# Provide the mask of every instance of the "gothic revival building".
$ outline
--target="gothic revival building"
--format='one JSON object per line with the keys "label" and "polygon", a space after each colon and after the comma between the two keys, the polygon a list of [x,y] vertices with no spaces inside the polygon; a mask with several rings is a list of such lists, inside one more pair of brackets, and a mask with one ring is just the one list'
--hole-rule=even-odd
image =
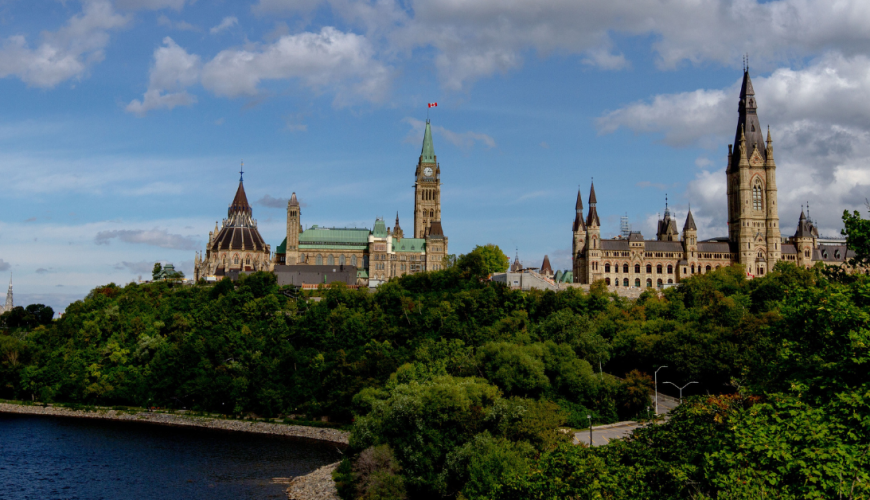
{"label": "gothic revival building", "polygon": [[441,269],[443,257],[447,255],[448,239],[444,234],[441,222],[441,190],[440,165],[434,152],[430,123],[426,122],[422,148],[415,172],[415,199],[413,232],[410,238],[406,238],[397,213],[394,227],[388,228],[383,218],[376,218],[372,229],[362,228],[328,228],[315,225],[303,230],[301,215],[301,206],[294,191],[288,203],[286,238],[277,248],[273,260],[274,266],[319,265],[353,266],[359,269],[359,280],[374,285],[402,275]]}
{"label": "gothic revival building", "polygon": [[739,115],[734,145],[729,145],[728,164],[726,171],[728,223],[728,236],[698,242],[697,228],[690,209],[683,226],[681,235],[666,203],[663,219],[659,220],[655,240],[647,240],[638,232],[631,232],[625,237],[602,240],[594,184],[590,188],[588,212],[584,219],[582,197],[579,191],[576,199],[572,250],[574,283],[588,284],[600,279],[613,286],[658,287],[675,283],[688,276],[705,273],[724,266],[740,263],[750,276],[760,276],[769,271],[778,260],[786,260],[807,268],[819,261],[842,266],[852,255],[843,244],[825,244],[820,241],[818,231],[810,219],[801,211],[796,233],[788,238],[781,237],[777,201],[776,166],[770,129],[765,139],[757,114],[757,104],[749,73],[745,70],[738,107]]}
{"label": "gothic revival building", "polygon": [[14,307],[13,300],[13,291],[12,278],[10,274],[10,280],[6,298],[4,306],[0,306],[0,314],[11,311]]}
{"label": "gothic revival building", "polygon": [[234,198],[228,209],[228,214],[219,228],[217,221],[214,231],[209,232],[209,239],[204,255],[199,253],[195,256],[194,279],[213,277],[219,278],[241,272],[251,272],[271,269],[271,250],[259,233],[256,220],[252,218],[252,209],[247,200],[243,182],[243,172],[240,172],[240,181]]}

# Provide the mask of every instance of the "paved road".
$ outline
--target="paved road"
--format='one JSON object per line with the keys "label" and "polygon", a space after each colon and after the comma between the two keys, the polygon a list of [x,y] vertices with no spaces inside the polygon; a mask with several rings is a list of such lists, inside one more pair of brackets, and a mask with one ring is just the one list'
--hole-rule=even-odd
{"label": "paved road", "polygon": [[[632,434],[635,429],[643,425],[633,421],[629,421],[601,426],[592,427],[592,442],[593,446],[602,446],[614,439],[620,439]],[[665,414],[679,405],[679,400],[659,394],[659,414]],[[581,431],[574,434],[574,444],[584,443],[588,445],[590,438],[589,429],[585,431]]]}

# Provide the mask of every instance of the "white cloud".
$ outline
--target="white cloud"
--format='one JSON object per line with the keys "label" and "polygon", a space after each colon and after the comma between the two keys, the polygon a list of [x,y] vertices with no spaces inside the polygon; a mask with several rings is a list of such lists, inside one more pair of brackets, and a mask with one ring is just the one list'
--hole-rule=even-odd
{"label": "white cloud", "polygon": [[50,88],[70,78],[82,79],[90,66],[103,60],[104,56],[104,49],[109,43],[109,31],[123,27],[128,23],[129,17],[118,14],[114,11],[111,3],[105,0],[84,0],[82,4],[82,12],[70,18],[66,24],[55,32],[42,32],[42,43],[35,47],[29,45],[24,35],[13,35],[0,42],[0,78],[15,76],[27,84],[39,87]]}
{"label": "white cloud", "polygon": [[200,28],[189,23],[185,21],[173,21],[169,19],[166,15],[161,14],[157,19],[158,25],[169,27],[177,30],[184,31],[193,31],[197,32],[202,30]]}
{"label": "white cloud", "polygon": [[[444,139],[456,146],[463,149],[471,149],[476,143],[480,143],[488,148],[492,148],[496,146],[495,140],[487,134],[470,131],[460,133],[449,130],[441,126],[436,126],[432,125],[431,129],[436,136]],[[420,142],[425,129],[425,122],[414,118],[406,118],[402,121],[411,125],[412,129],[408,136],[406,137],[405,142],[416,143]]]}
{"label": "white cloud", "polygon": [[142,261],[134,262],[122,261],[115,264],[114,269],[130,271],[134,273],[145,275],[150,275],[154,266],[154,262],[148,261]]}
{"label": "white cloud", "polygon": [[336,92],[335,104],[344,105],[357,98],[373,101],[382,101],[391,81],[388,68],[374,58],[374,49],[364,36],[343,32],[331,27],[325,27],[318,33],[308,32],[283,36],[273,43],[251,49],[230,49],[222,51],[203,67],[202,84],[217,95],[232,97],[244,95],[256,95],[260,92],[259,85],[264,80],[297,79],[307,86],[317,91],[331,89]]}
{"label": "white cloud", "polygon": [[238,23],[238,19],[234,16],[227,16],[217,25],[211,28],[210,31],[211,34],[217,34],[230,28]]}
{"label": "white cloud", "polygon": [[171,234],[165,229],[155,228],[151,230],[111,230],[101,231],[96,234],[94,241],[97,245],[107,245],[114,239],[133,244],[144,244],[163,248],[181,250],[197,250],[200,246],[199,242],[193,237],[176,234]]}
{"label": "white cloud", "polygon": [[800,0],[609,0],[551,0],[525,1],[479,0],[472,2],[452,0],[430,0],[354,2],[347,0],[261,0],[254,8],[256,13],[297,15],[310,13],[321,5],[328,5],[334,14],[362,28],[371,40],[379,40],[385,52],[417,56],[419,48],[435,48],[434,59],[442,83],[446,88],[460,89],[477,79],[512,70],[522,65],[522,55],[529,52],[579,56],[579,62],[609,70],[625,68],[630,64],[621,53],[613,51],[614,34],[652,38],[659,68],[672,69],[684,62],[699,64],[710,61],[736,67],[746,51],[751,54],[753,67],[771,69],[784,60],[815,55],[834,46],[848,54],[867,53],[870,49],[870,3],[863,0],[839,0],[835,3]]}
{"label": "white cloud", "polygon": [[156,49],[154,55],[155,63],[150,72],[149,86],[142,100],[132,100],[125,110],[143,117],[149,110],[162,108],[171,109],[177,106],[188,106],[196,102],[196,97],[188,93],[185,89],[198,81],[201,69],[201,63],[199,55],[189,54],[169,37],[163,39],[164,46]]}

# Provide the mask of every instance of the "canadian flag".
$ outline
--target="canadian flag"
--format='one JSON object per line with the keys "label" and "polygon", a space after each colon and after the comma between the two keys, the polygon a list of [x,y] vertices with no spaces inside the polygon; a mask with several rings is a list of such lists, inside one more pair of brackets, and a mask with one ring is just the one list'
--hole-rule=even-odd
{"label": "canadian flag", "polygon": [[428,103],[428,108],[437,107],[437,102],[433,103]]}

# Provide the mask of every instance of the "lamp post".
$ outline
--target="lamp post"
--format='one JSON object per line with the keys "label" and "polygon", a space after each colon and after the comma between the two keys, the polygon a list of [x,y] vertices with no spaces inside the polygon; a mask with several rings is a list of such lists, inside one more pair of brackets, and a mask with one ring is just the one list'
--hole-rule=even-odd
{"label": "lamp post", "polygon": [[680,392],[680,404],[682,404],[682,390],[689,385],[697,383],[699,383],[695,381],[691,381],[685,385],[681,387],[680,387],[675,384],[671,382],[663,382],[673,385],[673,386],[678,388]]}
{"label": "lamp post", "polygon": [[590,449],[593,445],[592,435],[593,436],[592,430],[591,415],[587,415],[587,417],[589,424],[589,429],[590,437],[589,445]]}
{"label": "lamp post", "polygon": [[668,366],[664,365],[658,368],[655,372],[655,412],[657,415],[659,414],[658,405],[657,382],[657,373],[660,369],[665,368]]}

